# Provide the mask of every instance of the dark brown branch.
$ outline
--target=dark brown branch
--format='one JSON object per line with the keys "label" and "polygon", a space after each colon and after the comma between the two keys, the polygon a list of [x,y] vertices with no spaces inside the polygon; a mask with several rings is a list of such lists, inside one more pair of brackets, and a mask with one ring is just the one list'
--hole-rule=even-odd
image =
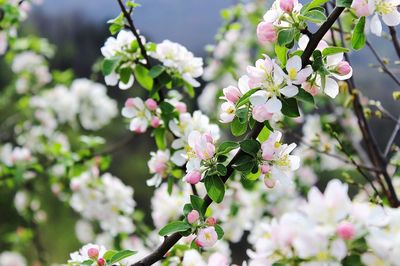
{"label": "dark brown branch", "polygon": [[[320,41],[333,24],[338,17],[343,12],[344,8],[340,7],[336,7],[326,21],[316,33],[312,35],[308,44],[305,50],[302,55],[302,62],[303,66],[307,65],[310,57]],[[163,243],[159,247],[146,257],[135,263],[131,266],[146,266],[151,265],[156,262],[162,259],[167,252],[180,240],[182,236],[179,233],[175,233],[165,238]],[[227,167],[227,174],[220,178],[223,180],[224,184],[234,172],[233,165],[239,157],[243,155],[243,151],[239,150],[231,161]],[[257,122],[254,127],[252,131],[248,134],[247,138],[255,139],[261,131],[264,126],[263,124]],[[205,205],[208,207],[212,202],[208,195],[204,197]]]}
{"label": "dark brown branch", "polygon": [[392,41],[397,54],[400,60],[400,44],[399,40],[397,36],[397,32],[395,27],[391,26],[389,26],[389,31],[392,38]]}

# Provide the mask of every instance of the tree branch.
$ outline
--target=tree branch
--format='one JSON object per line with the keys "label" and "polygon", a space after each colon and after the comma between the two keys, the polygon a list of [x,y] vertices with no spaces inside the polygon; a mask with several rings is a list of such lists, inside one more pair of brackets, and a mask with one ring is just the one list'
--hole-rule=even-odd
{"label": "tree branch", "polygon": [[400,59],[400,44],[399,40],[397,36],[397,32],[395,27],[391,26],[389,26],[389,31],[392,38],[392,41],[397,54]]}
{"label": "tree branch", "polygon": [[[342,7],[336,7],[326,21],[316,33],[312,35],[308,44],[305,50],[302,55],[302,62],[303,66],[307,65],[310,57],[320,41],[333,24],[343,11],[345,9]],[[162,259],[167,252],[180,240],[182,236],[178,233],[175,233],[165,238],[163,243],[155,250],[150,254],[144,258],[137,262],[130,266],[146,266],[151,265],[156,262]],[[220,179],[225,183],[234,172],[233,165],[236,161],[244,152],[241,150],[239,150],[228,165],[227,168],[227,174]],[[251,132],[247,135],[246,139],[256,139],[259,134],[264,126],[262,123],[257,122]],[[207,208],[212,202],[211,198],[208,195],[204,197],[205,205]]]}

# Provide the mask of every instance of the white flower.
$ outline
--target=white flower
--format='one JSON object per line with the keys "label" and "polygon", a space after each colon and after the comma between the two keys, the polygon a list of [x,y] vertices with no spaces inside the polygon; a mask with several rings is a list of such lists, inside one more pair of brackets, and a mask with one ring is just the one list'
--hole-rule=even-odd
{"label": "white flower", "polygon": [[161,183],[163,178],[166,178],[168,174],[168,163],[170,159],[170,151],[168,150],[163,151],[159,149],[156,153],[152,152],[150,153],[151,157],[151,158],[148,163],[148,166],[151,174],[155,175],[150,179],[145,182],[149,186],[153,186],[158,187]]}
{"label": "white flower", "polygon": [[10,251],[2,251],[4,252],[0,253],[0,265],[3,266],[24,266],[28,265],[26,259],[20,254],[16,252]]}
{"label": "white flower", "polygon": [[[102,258],[106,252],[108,250],[103,246],[101,246],[93,244],[87,244],[77,251],[70,254],[70,258],[67,263],[82,263],[86,261],[91,259],[89,255],[89,250],[97,250],[98,258]],[[94,261],[92,265],[97,265],[97,261],[98,260]]]}
{"label": "white flower", "polygon": [[156,59],[160,61],[168,68],[172,71],[180,74],[184,80],[194,87],[197,87],[201,84],[194,78],[200,77],[203,73],[203,62],[202,58],[198,57],[194,57],[194,55],[183,46],[177,43],[168,40],[164,40],[163,42],[157,45],[156,51],[149,54]]}
{"label": "white flower", "polygon": [[381,16],[385,24],[389,26],[396,26],[400,24],[400,14],[398,10],[398,6],[400,5],[400,0],[368,0],[368,7],[370,14],[375,13],[372,18],[370,24],[371,32],[378,36],[381,36],[382,30],[382,25],[379,16]]}
{"label": "white flower", "polygon": [[130,130],[139,133],[144,133],[149,125],[152,117],[150,110],[148,110],[144,103],[142,99],[138,97],[134,97],[136,98],[130,98],[125,102],[125,106],[122,110],[122,115],[127,118],[131,119],[130,126]]}

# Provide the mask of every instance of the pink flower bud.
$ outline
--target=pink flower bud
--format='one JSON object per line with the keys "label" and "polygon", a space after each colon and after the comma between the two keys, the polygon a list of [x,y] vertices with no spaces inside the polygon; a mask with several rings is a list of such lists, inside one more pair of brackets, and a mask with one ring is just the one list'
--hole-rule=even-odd
{"label": "pink flower bud", "polygon": [[130,108],[131,108],[135,107],[135,103],[134,98],[128,98],[125,102],[125,107]]}
{"label": "pink flower bud", "polygon": [[236,103],[240,98],[242,94],[241,93],[239,89],[233,86],[229,86],[225,88],[224,87],[223,91],[225,98],[229,101],[233,103]]}
{"label": "pink flower bud", "polygon": [[161,123],[161,120],[157,117],[153,117],[150,124],[151,124],[152,127],[155,128],[159,127]]}
{"label": "pink flower bud", "polygon": [[207,142],[213,143],[213,139],[211,134],[209,133],[205,133],[204,135],[204,139],[205,138]]}
{"label": "pink flower bud", "polygon": [[280,8],[284,11],[288,13],[291,13],[296,5],[297,5],[298,1],[296,0],[280,0]]}
{"label": "pink flower bud", "polygon": [[179,102],[175,104],[175,108],[177,109],[179,113],[185,113],[187,111],[187,107],[185,103]]}
{"label": "pink flower bud", "polygon": [[195,243],[198,247],[202,247],[202,243],[197,239],[196,238]]}
{"label": "pink flower bud", "polygon": [[145,103],[145,104],[149,110],[154,111],[156,110],[158,106],[157,102],[153,99],[150,98],[146,100]]}
{"label": "pink flower bud", "polygon": [[264,183],[268,188],[272,188],[274,187],[276,183],[275,180],[274,180],[270,178],[266,177],[265,179],[264,177]]}
{"label": "pink flower bud", "polygon": [[87,251],[88,257],[90,257],[92,259],[97,259],[97,258],[99,254],[99,250],[96,248],[91,248]]}
{"label": "pink flower bud", "polygon": [[192,211],[188,213],[187,218],[188,222],[191,224],[192,224],[198,221],[198,220],[200,216],[198,211],[196,210],[192,210]]}
{"label": "pink flower bud", "polygon": [[270,166],[267,164],[263,164],[261,167],[261,172],[262,174],[266,174],[270,172]]}
{"label": "pink flower bud", "polygon": [[320,88],[317,85],[313,84],[309,83],[311,82],[303,82],[302,84],[302,88],[313,96],[317,95]]}
{"label": "pink flower bud", "polygon": [[275,42],[277,38],[277,34],[275,29],[272,23],[263,21],[264,22],[259,23],[257,27],[257,36],[258,40],[261,44],[265,44],[273,42]]}
{"label": "pink flower bud", "polygon": [[353,0],[351,7],[352,8],[355,10],[356,15],[360,17],[363,16],[369,16],[371,13],[368,6],[368,1],[366,0]]}
{"label": "pink flower bud", "polygon": [[344,76],[345,75],[349,74],[350,73],[352,69],[348,62],[346,61],[342,61],[337,65],[336,70],[339,74]]}
{"label": "pink flower bud", "polygon": [[336,231],[340,238],[345,239],[343,240],[348,240],[352,239],[355,235],[356,234],[356,230],[353,224],[349,222],[343,221],[345,222],[340,223],[337,228]]}
{"label": "pink flower bud", "polygon": [[269,112],[266,104],[262,104],[254,107],[252,113],[253,118],[257,121],[262,123],[263,122],[272,118],[273,114]]}
{"label": "pink flower bud", "polygon": [[206,223],[210,226],[214,226],[217,222],[216,218],[212,217],[208,217],[206,221]]}
{"label": "pink flower bud", "polygon": [[102,258],[100,258],[97,260],[97,264],[100,266],[101,266],[105,265],[106,261]]}
{"label": "pink flower bud", "polygon": [[192,171],[188,173],[187,173],[185,177],[186,182],[188,182],[190,184],[194,185],[198,183],[200,181],[201,177],[201,173],[198,171]]}

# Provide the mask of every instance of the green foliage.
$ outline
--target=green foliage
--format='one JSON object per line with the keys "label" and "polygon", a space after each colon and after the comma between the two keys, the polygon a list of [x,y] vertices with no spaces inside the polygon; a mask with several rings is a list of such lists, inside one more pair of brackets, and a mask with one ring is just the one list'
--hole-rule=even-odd
{"label": "green foliage", "polygon": [[358,50],[362,49],[365,45],[366,41],[365,30],[365,25],[366,21],[365,17],[361,17],[358,21],[355,27],[352,35],[351,42],[352,47],[354,50]]}
{"label": "green foliage", "polygon": [[300,112],[299,112],[297,100],[294,98],[288,98],[284,99],[281,99],[282,105],[282,110],[281,110],[284,115],[295,118],[300,116]]}
{"label": "green foliage", "polygon": [[207,176],[204,180],[204,181],[208,196],[214,201],[218,203],[222,202],[225,192],[225,185],[219,176],[218,176],[212,175],[214,176]]}
{"label": "green foliage", "polygon": [[350,8],[353,0],[336,0],[336,6],[339,7],[345,7]]}
{"label": "green foliage", "polygon": [[303,15],[300,15],[300,18],[310,21],[314,23],[321,23],[325,21],[326,21],[327,18],[325,14],[319,10],[315,9],[314,9],[307,12]]}
{"label": "green foliage", "polygon": [[191,195],[190,198],[190,200],[192,208],[196,210],[203,216],[205,215],[206,209],[205,203],[203,199],[195,195]]}
{"label": "green foliage", "polygon": [[235,149],[239,147],[239,144],[237,142],[229,141],[225,141],[219,145],[217,150],[217,154],[226,154]]}
{"label": "green foliage", "polygon": [[174,233],[178,232],[182,232],[186,231],[191,228],[191,225],[183,221],[173,221],[161,228],[159,232],[159,235],[164,236]]}
{"label": "green foliage", "polygon": [[134,72],[136,79],[142,87],[150,91],[153,87],[153,79],[149,74],[149,70],[145,67],[139,64],[137,64],[134,69]]}
{"label": "green foliage", "polygon": [[327,56],[339,53],[345,53],[349,52],[349,50],[348,48],[333,46],[329,46],[331,47],[326,47],[322,52],[322,56]]}
{"label": "green foliage", "polygon": [[283,28],[285,29],[281,29],[278,33],[278,42],[279,46],[284,46],[290,48],[294,42],[295,33],[296,33],[295,29],[291,28]]}
{"label": "green foliage", "polygon": [[244,141],[240,142],[240,146],[241,150],[248,154],[254,156],[255,158],[257,154],[261,147],[260,143],[256,140],[252,139],[248,139],[246,140],[242,140]]}
{"label": "green foliage", "polygon": [[116,263],[120,261],[137,253],[138,252],[127,250],[121,250],[112,255],[113,256],[109,259],[111,260],[106,260],[108,264],[112,264]]}
{"label": "green foliage", "polygon": [[104,59],[102,65],[102,72],[105,76],[109,75],[115,71],[119,64],[121,59],[120,57],[111,57],[113,58]]}
{"label": "green foliage", "polygon": [[231,133],[235,136],[240,136],[247,132],[247,126],[248,126],[246,122],[244,123],[242,123],[238,117],[235,117],[231,124]]}
{"label": "green foliage", "polygon": [[221,226],[217,224],[216,225],[215,223],[214,228],[217,234],[219,240],[222,239],[222,238],[224,234],[224,232]]}

